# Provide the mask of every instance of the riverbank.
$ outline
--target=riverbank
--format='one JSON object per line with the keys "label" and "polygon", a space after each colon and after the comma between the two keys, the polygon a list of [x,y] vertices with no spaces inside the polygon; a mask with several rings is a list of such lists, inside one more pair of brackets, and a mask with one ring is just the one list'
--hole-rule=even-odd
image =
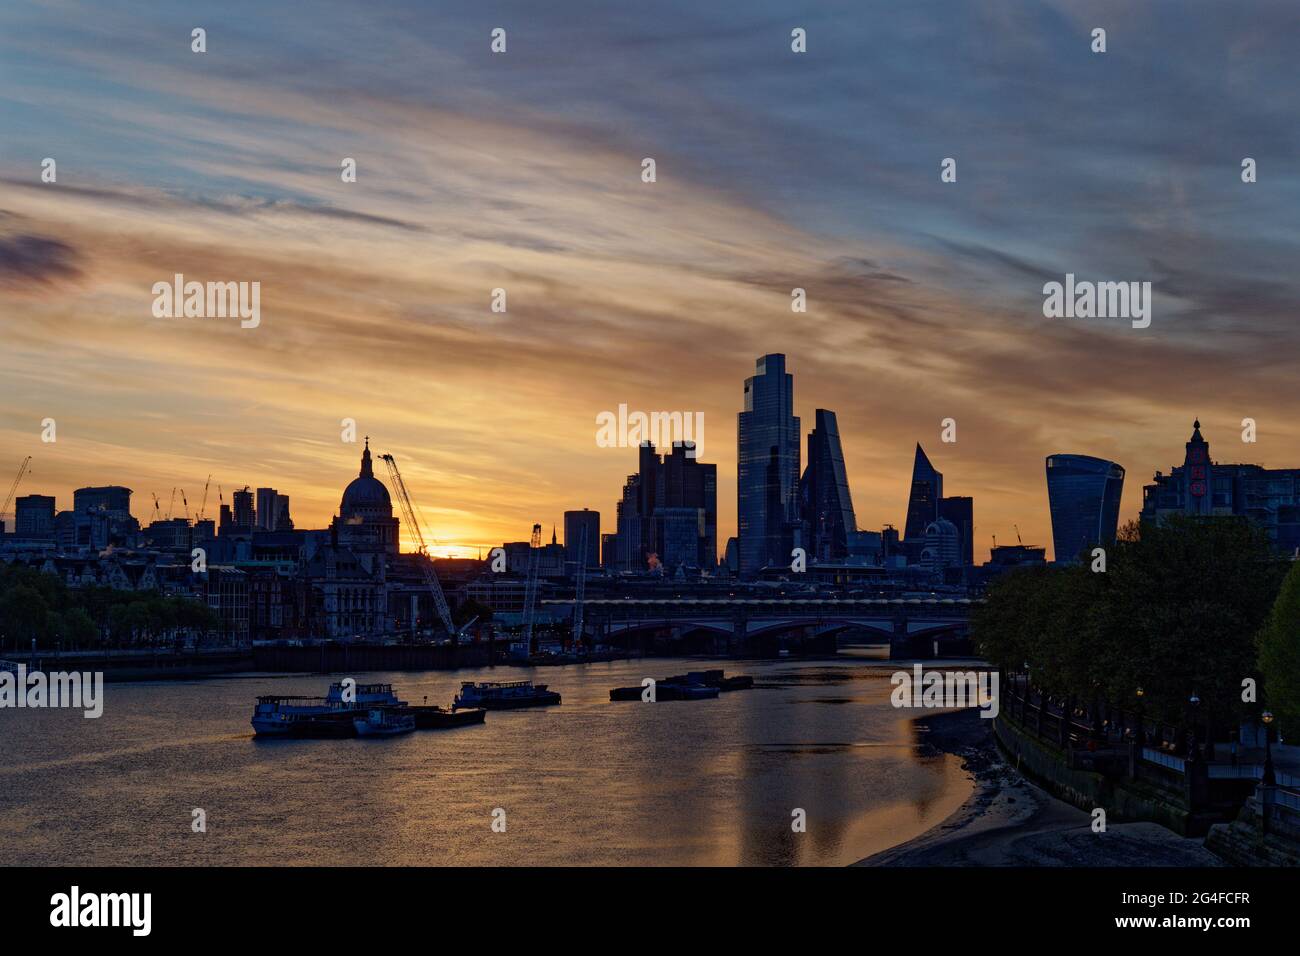
{"label": "riverbank", "polygon": [[918,747],[924,752],[957,755],[976,786],[967,801],[945,821],[915,839],[858,862],[858,866],[1158,866],[1201,867],[1226,865],[1196,838],[1184,838],[1154,823],[1110,823],[1103,833],[1093,833],[1091,815],[1056,798],[1024,778],[1003,760],[994,740],[990,720],[980,717],[977,708],[923,716],[914,722]]}

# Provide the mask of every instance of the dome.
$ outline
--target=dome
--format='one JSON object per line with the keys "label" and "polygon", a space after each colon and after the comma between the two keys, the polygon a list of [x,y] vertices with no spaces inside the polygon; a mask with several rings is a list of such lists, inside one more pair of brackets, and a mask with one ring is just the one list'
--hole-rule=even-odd
{"label": "dome", "polygon": [[391,501],[389,491],[383,483],[374,477],[372,463],[367,441],[362,457],[360,474],[345,488],[340,507],[340,514],[345,517],[359,510],[368,510],[378,508],[385,509],[387,513],[391,513]]}
{"label": "dome", "polygon": [[353,480],[347,487],[344,492],[341,504],[341,510],[346,511],[361,507],[368,507],[378,505],[391,508],[391,499],[388,491],[382,482],[373,477],[362,476]]}

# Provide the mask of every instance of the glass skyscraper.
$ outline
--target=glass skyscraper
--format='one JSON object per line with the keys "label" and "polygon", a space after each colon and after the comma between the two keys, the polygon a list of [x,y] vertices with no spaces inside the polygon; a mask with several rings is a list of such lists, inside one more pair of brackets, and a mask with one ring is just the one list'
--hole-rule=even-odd
{"label": "glass skyscraper", "polygon": [[744,381],[744,409],[738,416],[738,542],[739,573],[750,577],[768,565],[789,564],[799,518],[800,420],[793,413],[793,378],[785,369],[785,355],[771,353],[756,360],[756,374]]}
{"label": "glass skyscraper", "polygon": [[1084,455],[1059,454],[1046,457],[1046,476],[1053,535],[1054,557],[1057,562],[1071,562],[1077,560],[1083,552],[1099,545],[1105,547],[1113,543],[1116,537],[1124,474],[1124,469],[1114,462]]}
{"label": "glass skyscraper", "polygon": [[940,500],[943,496],[943,475],[935,469],[918,442],[916,447],[913,471],[904,531],[904,541],[915,544],[923,542],[929,525],[940,517]]}
{"label": "glass skyscraper", "polygon": [[817,408],[815,415],[815,426],[808,438],[808,462],[800,486],[800,493],[805,532],[804,547],[819,561],[843,561],[849,553],[849,539],[857,529],[835,412]]}

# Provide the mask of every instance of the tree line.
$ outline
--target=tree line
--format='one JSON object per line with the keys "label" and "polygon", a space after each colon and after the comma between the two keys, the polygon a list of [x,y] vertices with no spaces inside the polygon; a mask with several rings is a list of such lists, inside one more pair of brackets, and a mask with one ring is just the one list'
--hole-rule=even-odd
{"label": "tree line", "polygon": [[168,642],[181,632],[202,635],[221,629],[220,616],[205,604],[189,597],[169,596],[156,590],[129,591],[100,586],[70,589],[60,577],[20,565],[0,562],[0,650],[30,648],[33,637],[38,649],[152,646]]}
{"label": "tree line", "polygon": [[1193,694],[1197,718],[1225,728],[1270,708],[1284,736],[1300,737],[1300,564],[1276,556],[1263,532],[1243,517],[1184,517],[1157,524],[1128,523],[1104,554],[1104,572],[1089,553],[1081,564],[1020,569],[998,578],[972,618],[973,635],[982,655],[1006,671],[1028,672],[1034,685],[1051,696],[1104,703],[1174,724],[1186,723]]}

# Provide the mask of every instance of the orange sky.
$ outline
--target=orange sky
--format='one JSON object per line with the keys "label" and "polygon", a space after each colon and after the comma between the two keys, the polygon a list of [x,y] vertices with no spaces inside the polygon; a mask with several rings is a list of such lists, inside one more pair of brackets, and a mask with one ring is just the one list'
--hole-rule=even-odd
{"label": "orange sky", "polygon": [[[974,496],[977,561],[993,539],[1051,545],[1042,459],[1060,451],[1110,457],[1128,468],[1121,521],[1135,516],[1152,471],[1177,463],[1196,415],[1217,459],[1300,466],[1294,390],[1294,298],[1287,289],[1214,272],[1289,256],[1290,240],[1258,248],[1250,231],[1217,230],[1225,199],[1196,206],[1201,165],[1167,157],[1137,177],[1126,163],[1079,161],[1126,195],[1058,249],[1068,214],[1094,215],[1096,205],[1053,206],[1063,175],[1033,187],[1017,162],[1036,148],[1020,134],[941,194],[936,153],[909,167],[849,150],[833,160],[867,178],[849,189],[825,176],[799,182],[799,166],[831,161],[823,149],[789,161],[766,192],[743,180],[738,156],[760,170],[813,131],[814,115],[751,116],[699,78],[652,74],[644,81],[697,126],[673,136],[657,116],[638,125],[551,94],[564,60],[517,60],[505,95],[451,56],[436,32],[404,36],[398,45],[442,78],[471,76],[454,95],[412,95],[346,72],[388,69],[386,56],[344,64],[345,84],[325,68],[302,82],[276,58],[223,60],[255,42],[242,34],[199,62],[183,46],[140,69],[131,43],[157,40],[155,22],[34,41],[15,28],[0,53],[45,58],[42,69],[13,74],[4,94],[16,118],[0,166],[0,489],[29,454],[34,464],[19,493],[53,493],[65,509],[76,486],[129,485],[142,520],[179,485],[196,511],[206,477],[223,490],[268,485],[288,494],[297,527],[326,527],[361,450],[340,441],[341,419],[353,418],[376,452],[394,454],[442,554],[525,539],[533,521],[561,525],[565,508],[594,508],[606,533],[636,451],[596,447],[596,415],[619,408],[704,412],[704,460],[719,464],[719,551],[735,527],[735,432],[744,379],[761,353],[786,352],[805,433],[818,406],[837,411],[859,527],[902,526],[914,443],[921,440],[951,494]],[[1042,318],[1040,284],[1094,266],[1113,279],[1156,277],[1158,301],[1152,329]],[[180,272],[189,280],[260,281],[262,320],[255,330],[224,319],[154,319],[151,286]],[[958,129],[971,156],[977,134],[1008,135],[976,118]],[[1263,224],[1277,201],[1263,185],[1246,200]],[[779,197],[803,188],[826,193],[813,209]],[[40,182],[40,157],[58,156],[58,183]],[[1241,445],[1240,420],[1258,419],[1259,444]],[[658,157],[658,182],[640,181],[642,157]],[[807,289],[809,312],[791,313],[790,289]],[[342,157],[358,159],[358,182],[340,181]],[[940,443],[940,422],[957,419],[957,444]],[[508,313],[489,311],[493,288],[507,289]],[[57,442],[41,443],[42,419],[57,420]],[[60,78],[74,68],[84,87],[67,90]],[[1032,206],[1032,224],[1007,221]],[[833,118],[833,136],[857,135]]]}

